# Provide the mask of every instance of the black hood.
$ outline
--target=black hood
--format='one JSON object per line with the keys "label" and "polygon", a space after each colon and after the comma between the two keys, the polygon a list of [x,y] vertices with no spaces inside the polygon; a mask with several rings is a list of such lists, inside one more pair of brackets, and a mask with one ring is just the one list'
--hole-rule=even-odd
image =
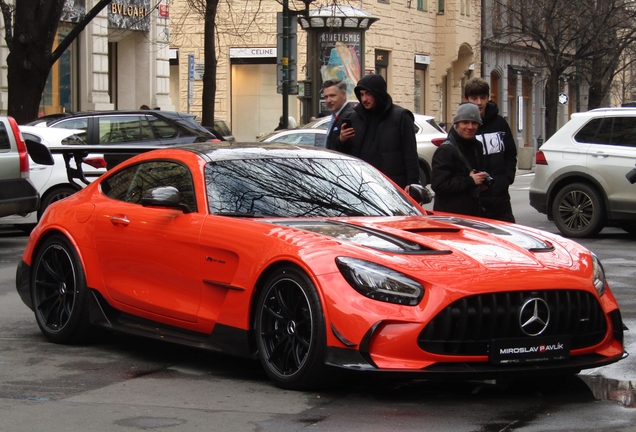
{"label": "black hood", "polygon": [[499,110],[497,105],[492,101],[488,101],[486,105],[485,111],[483,119],[483,123],[489,123],[499,114]]}
{"label": "black hood", "polygon": [[374,97],[376,101],[376,111],[383,112],[392,105],[392,99],[387,90],[387,83],[381,75],[373,74],[367,75],[361,78],[354,90],[355,94],[361,103],[360,90],[365,90],[371,93]]}

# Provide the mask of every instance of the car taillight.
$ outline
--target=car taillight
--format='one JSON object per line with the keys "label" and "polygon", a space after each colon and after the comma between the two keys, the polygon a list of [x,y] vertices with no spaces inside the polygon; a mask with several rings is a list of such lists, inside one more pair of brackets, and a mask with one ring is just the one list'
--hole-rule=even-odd
{"label": "car taillight", "polygon": [[438,147],[444,142],[448,139],[446,138],[433,138],[431,141],[433,142],[431,143]]}
{"label": "car taillight", "polygon": [[548,165],[546,158],[542,151],[537,151],[536,154],[535,164],[538,165]]}
{"label": "car taillight", "polygon": [[210,139],[205,142],[221,142],[221,140],[216,138],[214,139]]}
{"label": "car taillight", "polygon": [[6,117],[9,121],[14,136],[16,140],[20,163],[20,168],[21,178],[29,178],[30,175],[29,170],[29,162],[28,153],[24,139],[17,123],[14,118],[10,117]]}
{"label": "car taillight", "polygon": [[89,158],[87,157],[82,160],[83,162],[89,165],[94,168],[98,169],[102,168],[106,168],[107,164],[104,158],[100,157],[95,157]]}

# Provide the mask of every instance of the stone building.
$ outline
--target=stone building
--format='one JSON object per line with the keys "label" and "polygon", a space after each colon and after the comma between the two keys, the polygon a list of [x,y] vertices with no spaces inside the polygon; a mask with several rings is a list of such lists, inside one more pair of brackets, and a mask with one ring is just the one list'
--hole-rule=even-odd
{"label": "stone building", "polygon": [[[156,4],[154,0],[114,0],[94,18],[71,46],[53,66],[41,103],[40,115],[52,114],[67,111],[129,109],[138,109],[142,104],[170,111],[176,108],[170,99],[169,36],[169,21],[167,10]],[[58,37],[61,41],[70,31],[75,23],[96,4],[98,0],[67,0],[58,30]],[[8,51],[3,37],[0,43],[0,50],[3,54],[0,61],[0,103],[0,112],[7,113],[8,91],[6,79],[6,57]]]}
{"label": "stone building", "polygon": [[[439,121],[449,121],[461,99],[463,82],[480,68],[480,41],[481,7],[478,0],[368,0],[364,1],[339,1],[337,7],[330,1],[317,1],[310,4],[310,11],[330,9],[335,16],[360,11],[378,19],[365,31],[363,61],[361,73],[381,73],[387,78],[389,92],[396,103],[415,112],[433,115]],[[220,2],[217,20],[217,84],[215,116],[229,122],[238,140],[249,140],[276,127],[282,112],[282,96],[277,91],[277,13],[282,11],[281,4],[274,0]],[[187,0],[176,0],[170,4],[170,45],[171,49],[170,96],[178,110],[200,113],[201,107],[203,60],[203,28],[201,15],[189,9]],[[308,60],[317,53],[307,53],[307,33],[299,24],[297,28],[297,80],[302,83],[306,79]],[[307,112],[298,96],[292,94],[288,101],[290,114],[300,123],[318,112]],[[290,9],[303,10],[305,5],[300,1],[289,0]],[[194,60],[194,79],[189,78],[192,73],[189,58]]]}

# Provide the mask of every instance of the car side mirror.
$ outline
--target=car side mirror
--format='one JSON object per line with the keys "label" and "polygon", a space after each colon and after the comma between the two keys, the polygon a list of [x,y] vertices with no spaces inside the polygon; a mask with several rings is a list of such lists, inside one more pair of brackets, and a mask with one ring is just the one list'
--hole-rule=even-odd
{"label": "car side mirror", "polygon": [[180,209],[185,213],[190,213],[190,209],[185,205],[181,203],[181,198],[179,190],[172,186],[161,186],[147,190],[142,197],[141,202],[142,206],[147,207],[164,207]]}
{"label": "car side mirror", "polygon": [[31,139],[25,139],[25,143],[27,148],[27,151],[32,160],[36,163],[42,165],[47,165],[51,166],[54,165],[54,160],[52,155],[48,147],[41,143]]}
{"label": "car side mirror", "polygon": [[420,205],[424,205],[430,203],[433,199],[431,193],[429,189],[419,184],[410,184],[409,187],[409,196],[419,203]]}

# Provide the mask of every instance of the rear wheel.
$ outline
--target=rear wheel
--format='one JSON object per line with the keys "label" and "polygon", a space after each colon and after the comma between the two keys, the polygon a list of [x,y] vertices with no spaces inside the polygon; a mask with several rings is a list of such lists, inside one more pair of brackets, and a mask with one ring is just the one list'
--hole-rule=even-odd
{"label": "rear wheel", "polygon": [[276,385],[282,388],[299,390],[312,388],[324,383],[327,367],[324,363],[326,342],[324,317],[316,290],[310,279],[302,272],[291,266],[284,266],[270,276],[261,292],[257,306],[255,326],[259,357],[266,372]]}
{"label": "rear wheel", "polygon": [[577,238],[590,237],[599,233],[603,228],[605,224],[605,211],[602,197],[598,190],[588,184],[580,183],[573,183],[565,186],[558,192],[553,203],[552,210],[553,219],[558,229],[564,236]]}
{"label": "rear wheel", "polygon": [[88,306],[89,294],[86,284],[83,267],[74,248],[66,238],[60,235],[54,235],[45,241],[37,254],[33,264],[31,291],[36,320],[43,334],[52,342],[70,344],[84,341],[90,335],[91,327],[88,317]]}

